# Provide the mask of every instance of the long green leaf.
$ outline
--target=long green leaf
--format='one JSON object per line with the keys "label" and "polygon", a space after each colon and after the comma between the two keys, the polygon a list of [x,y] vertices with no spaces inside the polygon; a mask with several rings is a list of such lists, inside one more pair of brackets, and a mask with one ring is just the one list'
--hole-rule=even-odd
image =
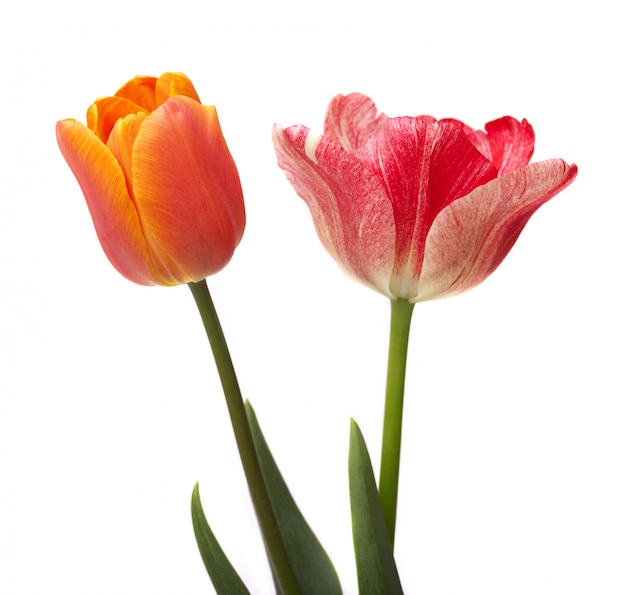
{"label": "long green leaf", "polygon": [[272,506],[275,512],[280,530],[286,545],[289,559],[303,595],[340,595],[342,591],[334,566],[297,506],[278,468],[260,428],[254,411],[250,403],[246,402],[246,410],[253,439],[261,466],[262,473],[266,483]]}
{"label": "long green leaf", "polygon": [[350,495],[352,516],[353,540],[355,551],[359,589],[360,595],[402,595],[402,589],[395,562],[392,548],[366,444],[357,423],[352,419],[350,434],[349,465]]}
{"label": "long green leaf", "polygon": [[197,482],[193,490],[191,506],[193,526],[196,539],[201,556],[214,587],[218,595],[250,595],[248,590],[227,558],[209,526],[203,511],[199,493],[199,487]]}

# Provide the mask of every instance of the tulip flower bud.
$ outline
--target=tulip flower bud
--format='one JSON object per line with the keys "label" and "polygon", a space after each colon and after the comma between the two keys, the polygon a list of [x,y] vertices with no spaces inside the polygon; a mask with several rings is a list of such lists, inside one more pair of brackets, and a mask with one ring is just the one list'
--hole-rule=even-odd
{"label": "tulip flower bud", "polygon": [[243,234],[245,226],[245,212],[242,191],[236,166],[224,139],[214,107],[202,105],[190,80],[179,73],[166,73],[159,77],[136,77],[123,86],[114,96],[96,100],[87,113],[87,127],[71,118],[57,123],[57,140],[62,153],[82,189],[101,244],[109,260],[120,273],[132,281],[145,285],[173,285],[199,281],[221,270],[229,261]]}

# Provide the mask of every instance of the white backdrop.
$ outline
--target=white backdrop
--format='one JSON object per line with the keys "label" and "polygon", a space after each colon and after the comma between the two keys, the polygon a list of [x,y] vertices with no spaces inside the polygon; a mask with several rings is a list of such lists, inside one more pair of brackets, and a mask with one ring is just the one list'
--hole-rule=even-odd
{"label": "white backdrop", "polygon": [[212,592],[192,535],[189,507],[192,486],[199,480],[205,510],[219,539],[254,595],[273,592],[208,345],[188,288],[143,288],[126,281],[112,268],[100,248],[80,190],[58,150],[54,132],[56,120],[72,116],[84,122],[86,108],[97,97],[110,94],[134,75],[179,70],[190,76],[204,104],[215,104],[243,183],[248,215],[246,234],[229,267],[209,281],[245,394],[253,403],[270,444],[299,504],[336,564],[347,595],[356,592],[347,489],[347,449],[350,416],[360,423],[378,466],[389,312],[386,299],[345,278],[318,242],[306,208],[277,167],[270,137],[273,122],[321,127],[327,102],[337,93],[365,92],[389,115],[424,114],[462,119],[474,127],[506,114],[529,119],[537,134],[535,160],[557,157],[579,164],[579,179],[534,216],[504,264],[483,285],[461,297],[416,306],[409,357],[396,557],[407,594],[622,595],[626,592],[626,388],[624,380],[624,201],[623,34],[616,3],[600,0],[582,7],[563,1],[349,2],[345,0],[242,2],[120,2],[83,4],[59,0],[39,5],[7,3],[0,9],[2,69],[0,155],[0,594],[128,595]]}

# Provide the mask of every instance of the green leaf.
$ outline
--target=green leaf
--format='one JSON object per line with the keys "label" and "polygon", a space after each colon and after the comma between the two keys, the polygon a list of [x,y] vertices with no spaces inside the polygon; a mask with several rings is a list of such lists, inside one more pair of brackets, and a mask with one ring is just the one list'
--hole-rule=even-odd
{"label": "green leaf", "polygon": [[194,532],[200,553],[214,587],[218,595],[250,595],[248,590],[227,558],[209,526],[205,517],[201,503],[198,484],[196,483],[192,495],[191,509]]}
{"label": "green leaf", "polygon": [[246,411],[253,439],[269,494],[271,503],[276,515],[279,527],[286,545],[289,559],[303,595],[340,595],[342,591],[334,566],[297,506],[278,468],[262,433],[252,406],[246,401]]}
{"label": "green leaf", "polygon": [[402,589],[395,562],[392,547],[382,509],[370,459],[364,439],[356,422],[352,419],[350,435],[349,464],[350,495],[352,515],[353,539],[356,557],[359,591],[361,595],[402,595]]}

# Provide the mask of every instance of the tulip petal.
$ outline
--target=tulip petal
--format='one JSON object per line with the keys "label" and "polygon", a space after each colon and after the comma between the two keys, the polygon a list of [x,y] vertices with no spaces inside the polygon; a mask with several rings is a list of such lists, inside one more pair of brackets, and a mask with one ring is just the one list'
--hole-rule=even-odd
{"label": "tulip petal", "polygon": [[499,177],[528,165],[534,151],[534,132],[531,125],[524,119],[520,122],[510,116],[506,116],[485,124],[485,131],[475,130],[457,120],[447,119],[441,121],[454,122],[463,128],[469,139],[484,156],[492,162],[498,171]]}
{"label": "tulip petal", "polygon": [[417,298],[411,301],[420,301],[459,294],[479,284],[495,270],[511,249],[531,215],[543,204],[571,183],[577,175],[577,168],[558,159],[531,164],[479,187],[466,196],[457,200],[444,209],[434,221],[427,239],[422,273],[419,282]]}
{"label": "tulip petal", "polygon": [[525,119],[520,122],[509,116],[490,122],[485,125],[486,136],[491,148],[491,160],[498,169],[498,175],[501,176],[524,167],[529,164],[534,150],[534,132],[530,124]]}
{"label": "tulip petal", "polygon": [[148,115],[142,111],[138,113],[126,116],[118,120],[112,130],[107,141],[107,146],[111,151],[117,160],[121,167],[125,177],[130,198],[135,203],[132,182],[132,151],[135,140],[143,123]]}
{"label": "tulip petal", "polygon": [[147,112],[152,112],[158,106],[155,92],[157,81],[156,77],[144,76],[136,76],[120,88],[115,94],[116,97],[124,98],[138,106]]}
{"label": "tulip petal", "polygon": [[414,298],[417,288],[417,281],[421,270],[426,238],[433,221],[440,211],[453,201],[497,176],[495,168],[468,140],[466,136],[458,126],[447,123],[430,123],[420,118],[402,117],[388,119],[383,128],[364,146],[358,151],[357,156],[379,175],[392,202],[396,232],[395,260],[391,291],[397,297]]}
{"label": "tulip petal", "polygon": [[172,283],[180,284],[200,280],[222,269],[230,259],[243,234],[245,219],[242,192],[236,167],[224,140],[214,107],[203,106],[188,97],[175,96],[156,109],[144,121],[134,143],[132,165],[133,193],[150,254],[159,272]]}
{"label": "tulip petal", "polygon": [[160,105],[170,98],[176,95],[181,95],[189,97],[200,103],[200,100],[192,83],[183,73],[168,73],[164,74],[157,79],[155,91],[156,95],[156,104]]}
{"label": "tulip petal", "polygon": [[393,266],[395,242],[395,227],[391,203],[377,175],[370,171],[350,153],[326,136],[320,136],[303,126],[294,126],[284,129],[276,125],[273,133],[274,143],[280,166],[298,194],[308,205],[319,237],[325,248],[348,274],[389,297],[389,281]]}
{"label": "tulip petal", "polygon": [[78,181],[83,192],[101,244],[107,256],[113,265],[122,275],[139,284],[148,285],[158,283],[151,265],[135,207],[130,199],[122,169],[112,153],[90,129],[73,120],[64,120],[57,123],[57,137],[59,146],[64,157]]}
{"label": "tulip petal", "polygon": [[367,96],[357,93],[353,93],[346,96],[338,95],[332,99],[327,111],[324,129],[324,134],[329,136],[334,141],[342,146],[346,151],[354,153],[374,134],[382,127],[387,119],[387,115],[381,114],[377,115],[377,109],[373,101]]}
{"label": "tulip petal", "polygon": [[87,111],[87,127],[97,135],[99,139],[106,143],[111,131],[118,120],[127,116],[142,112],[146,113],[139,105],[126,98],[118,97],[105,97],[94,102]]}

